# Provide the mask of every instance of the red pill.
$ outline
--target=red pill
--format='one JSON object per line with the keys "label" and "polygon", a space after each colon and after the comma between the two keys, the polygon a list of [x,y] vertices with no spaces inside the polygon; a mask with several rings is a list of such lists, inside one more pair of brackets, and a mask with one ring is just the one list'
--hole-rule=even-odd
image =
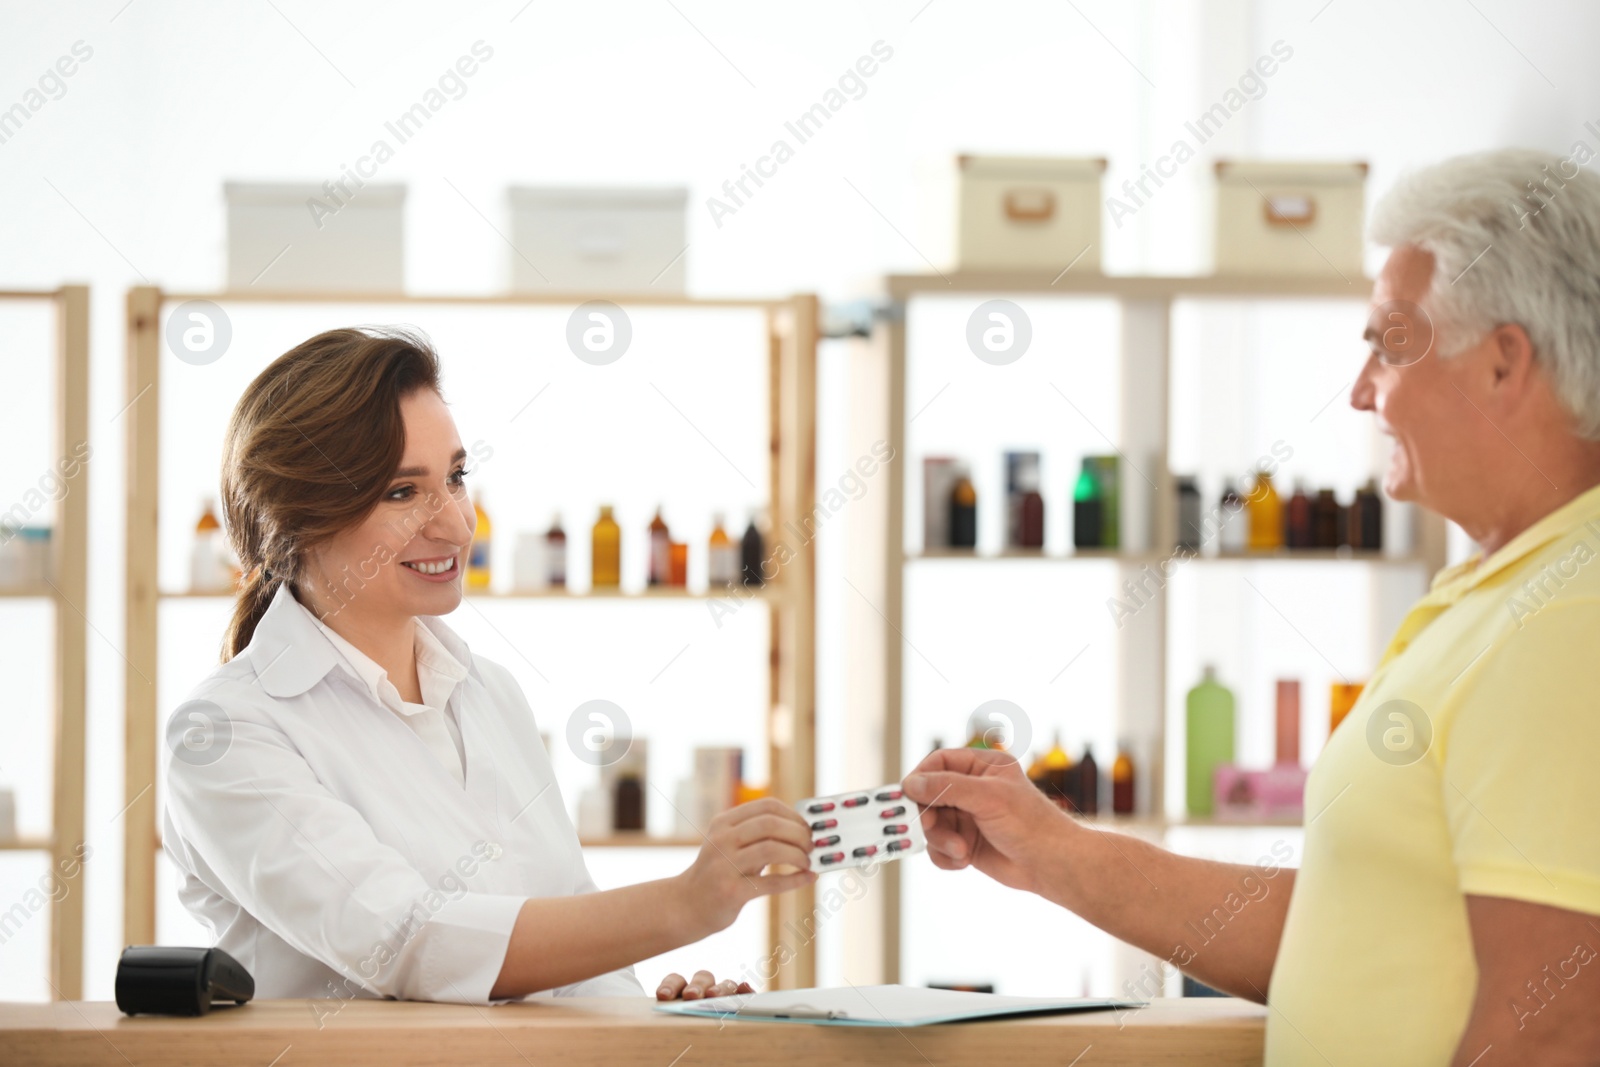
{"label": "red pill", "polygon": [[807,810],[808,814],[819,814],[834,810],[835,806],[833,802],[823,802],[809,806]]}
{"label": "red pill", "polygon": [[834,835],[814,840],[813,848],[823,848],[838,844],[840,840],[839,835]]}
{"label": "red pill", "polygon": [[888,843],[886,847],[888,852],[896,852],[908,849],[912,846],[912,842],[909,838]]}
{"label": "red pill", "polygon": [[843,860],[846,855],[842,852],[837,852],[820,857],[819,862],[824,865],[832,864]]}
{"label": "red pill", "polygon": [[888,790],[890,791],[881,792],[876,795],[875,800],[882,802],[900,800],[904,794],[899,790]]}
{"label": "red pill", "polygon": [[892,808],[880,812],[880,818],[893,818],[905,815],[906,809],[903,805]]}
{"label": "red pill", "polygon": [[838,825],[837,819],[824,819],[813,822],[810,827],[813,831],[819,831],[834,828]]}
{"label": "red pill", "polygon": [[861,796],[844,799],[842,803],[845,808],[852,808],[862,806],[868,803],[868,796]]}
{"label": "red pill", "polygon": [[870,845],[857,848],[852,853],[853,856],[859,858],[869,857],[876,854],[878,850],[876,845]]}
{"label": "red pill", "polygon": [[901,824],[892,824],[884,827],[883,832],[885,836],[893,836],[905,834],[909,832],[909,825]]}

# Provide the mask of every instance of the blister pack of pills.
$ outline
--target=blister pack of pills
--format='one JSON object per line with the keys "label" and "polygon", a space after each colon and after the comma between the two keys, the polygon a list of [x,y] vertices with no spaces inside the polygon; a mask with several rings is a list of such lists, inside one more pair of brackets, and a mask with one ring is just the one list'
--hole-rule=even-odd
{"label": "blister pack of pills", "polygon": [[920,822],[920,808],[904,796],[898,783],[876,788],[802,800],[796,806],[809,825],[812,835],[810,870],[820,873],[902,858],[925,851],[926,842]]}

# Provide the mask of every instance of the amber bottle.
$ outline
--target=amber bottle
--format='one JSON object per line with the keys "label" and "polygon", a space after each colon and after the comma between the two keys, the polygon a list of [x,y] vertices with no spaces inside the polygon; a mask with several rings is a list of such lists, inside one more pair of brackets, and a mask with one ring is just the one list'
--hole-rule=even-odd
{"label": "amber bottle", "polygon": [[606,589],[616,589],[620,584],[620,528],[614,519],[612,506],[605,505],[600,508],[599,517],[592,530],[592,587],[597,590]]}

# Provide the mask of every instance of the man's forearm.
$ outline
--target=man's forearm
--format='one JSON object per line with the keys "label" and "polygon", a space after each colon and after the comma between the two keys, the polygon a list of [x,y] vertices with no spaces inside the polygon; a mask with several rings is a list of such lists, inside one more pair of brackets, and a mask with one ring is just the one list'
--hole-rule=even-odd
{"label": "man's forearm", "polygon": [[1040,858],[1039,893],[1117,937],[1157,956],[1218,990],[1264,1003],[1281,937],[1295,873],[1278,865],[1291,854],[1281,842],[1260,866],[1227,864],[1177,855],[1134,837],[1077,824],[1064,828],[1066,838]]}

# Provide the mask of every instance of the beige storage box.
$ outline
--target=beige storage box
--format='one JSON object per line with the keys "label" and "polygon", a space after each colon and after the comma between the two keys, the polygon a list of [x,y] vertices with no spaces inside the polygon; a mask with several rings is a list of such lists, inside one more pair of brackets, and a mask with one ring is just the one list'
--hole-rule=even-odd
{"label": "beige storage box", "polygon": [[1218,160],[1215,166],[1216,181],[1215,228],[1215,272],[1223,275],[1363,276],[1364,193],[1367,163],[1299,163]]}
{"label": "beige storage box", "polygon": [[512,225],[511,277],[513,291],[598,291],[614,293],[639,292],[683,294],[686,283],[686,215],[688,195],[687,188],[513,187],[509,190]]}
{"label": "beige storage box", "polygon": [[1059,272],[1073,264],[1073,271],[1099,272],[1101,260],[1101,180],[1106,167],[1106,159],[961,155],[959,161],[959,194],[958,267],[963,270],[1027,269]]}
{"label": "beige storage box", "polygon": [[227,288],[281,291],[360,292],[400,293],[403,289],[403,212],[406,190],[404,185],[364,183],[357,188],[347,176],[342,186],[278,183],[227,182],[224,187],[227,210]]}

